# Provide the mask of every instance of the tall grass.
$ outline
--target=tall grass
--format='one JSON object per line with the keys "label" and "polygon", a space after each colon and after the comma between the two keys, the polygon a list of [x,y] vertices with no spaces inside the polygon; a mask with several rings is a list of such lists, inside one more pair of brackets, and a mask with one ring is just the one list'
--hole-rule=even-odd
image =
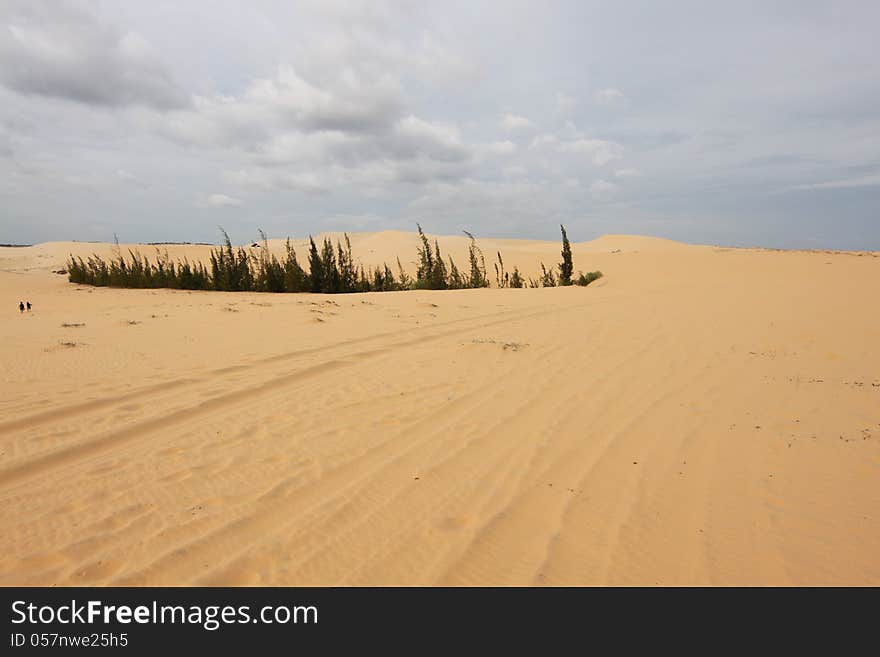
{"label": "tall grass", "polygon": [[156,261],[151,263],[147,257],[129,250],[130,260],[126,260],[121,254],[106,261],[96,255],[90,256],[87,261],[71,256],[67,264],[68,281],[99,286],[142,288],[162,288],[204,290],[215,289],[211,275],[202,263],[190,264],[186,259],[176,263],[171,261],[166,253],[157,252]]}
{"label": "tall grass", "polygon": [[[281,261],[270,251],[265,233],[260,229],[261,241],[248,248],[234,248],[228,235],[221,227],[223,243],[210,251],[209,268],[199,262],[191,263],[185,259],[173,262],[166,251],[157,250],[153,260],[133,250],[128,250],[128,257],[123,256],[117,244],[114,255],[108,259],[93,255],[85,259],[71,255],[66,263],[69,282],[99,286],[134,288],[164,288],[194,290],[337,293],[378,292],[417,289],[461,289],[489,287],[484,257],[473,234],[463,231],[469,239],[467,272],[460,271],[451,256],[445,262],[437,240],[432,244],[417,223],[420,241],[415,279],[406,272],[398,257],[396,275],[386,263],[372,269],[356,264],[348,234],[334,245],[326,236],[319,246],[310,235],[306,268],[300,264],[297,254],[289,239],[285,243],[284,257]],[[494,265],[496,286],[500,288],[551,287],[562,284],[572,260],[563,227],[563,263],[558,277],[541,262],[541,277],[526,281],[515,266],[512,273],[506,271],[501,253],[497,252],[498,262]],[[603,275],[597,271],[581,274],[570,282],[584,287]]]}
{"label": "tall grass", "polygon": [[486,273],[485,260],[482,252],[477,245],[475,236],[467,231],[463,231],[466,236],[471,240],[468,249],[470,272],[468,281],[469,283],[468,287],[474,288],[489,287],[489,282]]}

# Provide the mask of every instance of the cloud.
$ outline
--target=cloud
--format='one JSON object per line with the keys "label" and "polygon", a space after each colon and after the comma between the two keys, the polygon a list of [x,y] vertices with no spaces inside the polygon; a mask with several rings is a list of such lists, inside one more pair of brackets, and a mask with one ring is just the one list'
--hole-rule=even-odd
{"label": "cloud", "polygon": [[593,101],[599,105],[610,106],[618,105],[625,101],[625,95],[619,89],[613,88],[606,88],[593,93]]}
{"label": "cloud", "polygon": [[219,208],[228,207],[238,207],[242,205],[242,201],[240,199],[229,196],[225,194],[213,194],[207,197],[206,202],[207,206]]}
{"label": "cloud", "polygon": [[455,125],[432,123],[411,115],[398,120],[386,133],[379,134],[283,131],[264,142],[254,144],[244,152],[253,164],[227,178],[231,183],[266,189],[285,189],[313,193],[355,186],[359,189],[369,188],[373,194],[376,187],[397,182],[421,184],[435,180],[451,180],[461,178],[469,172],[478,147],[464,144]]}
{"label": "cloud", "polygon": [[250,168],[224,172],[222,176],[227,183],[243,188],[262,191],[290,190],[310,194],[325,194],[332,188],[331,171],[327,169],[323,170],[320,174],[315,172],[292,172],[281,170],[252,167]]}
{"label": "cloud", "polygon": [[557,183],[514,178],[500,181],[488,181],[468,179],[455,184],[439,183],[426,186],[407,207],[405,215],[417,219],[426,215],[445,221],[454,221],[456,226],[464,227],[492,216],[491,224],[484,224],[484,229],[501,230],[503,235],[505,229],[533,221],[535,216],[558,217],[565,207],[571,206],[571,191],[561,181]]}
{"label": "cloud", "polygon": [[197,96],[191,109],[151,117],[157,132],[177,142],[205,147],[240,149],[260,167],[296,164],[335,164],[353,166],[378,159],[407,160],[420,158],[446,162],[462,162],[471,158],[471,150],[462,142],[456,124],[427,121],[412,114],[404,114],[399,84],[385,74],[368,81],[350,70],[338,71],[338,78],[329,78],[318,83],[308,80],[288,64],[278,68],[272,77],[256,80],[239,96]]}
{"label": "cloud", "polygon": [[788,190],[805,190],[828,189],[846,189],[866,187],[880,187],[880,174],[876,174],[857,178],[843,179],[816,183],[797,185],[786,188]]}
{"label": "cloud", "polygon": [[504,129],[510,131],[515,131],[528,129],[532,127],[532,124],[530,120],[522,116],[507,113],[502,115],[501,120],[501,124]]}
{"label": "cloud", "polygon": [[325,163],[318,167],[300,163],[291,163],[281,167],[254,166],[224,173],[224,181],[240,187],[265,191],[283,190],[314,194],[326,194],[343,190],[355,189],[360,193],[376,196],[395,184],[424,185],[436,182],[450,182],[462,179],[470,171],[470,160],[446,159],[433,158],[424,152],[413,152],[399,158],[388,152],[367,157],[355,151],[356,160],[347,162],[326,157]]}
{"label": "cloud", "polygon": [[737,3],[711,13],[643,3],[637,11],[615,4],[585,23],[578,3],[491,5],[476,13],[463,4],[348,0],[236,3],[125,3],[102,0],[0,0],[0,196],[3,200],[3,229],[15,240],[107,238],[95,225],[111,220],[130,236],[148,240],[213,238],[215,230],[207,198],[215,192],[245,202],[247,214],[221,204],[213,213],[228,212],[231,233],[246,236],[255,223],[284,232],[319,229],[328,216],[343,230],[346,217],[370,215],[396,226],[417,218],[434,231],[457,231],[464,217],[477,233],[551,238],[557,222],[613,232],[625,216],[629,232],[658,232],[677,239],[790,245],[823,239],[835,248],[880,247],[876,216],[880,143],[880,88],[872,28],[880,18],[880,4],[862,3],[828,21],[827,11],[814,4],[743,10]]}
{"label": "cloud", "polygon": [[[311,80],[288,63],[278,67],[271,76],[254,80],[238,95],[196,96],[191,109],[145,116],[143,120],[159,134],[180,144],[237,154],[243,165],[226,169],[223,179],[229,184],[257,190],[286,190],[318,195],[354,186],[374,196],[384,184],[425,184],[433,180],[451,181],[465,176],[481,146],[465,144],[455,123],[430,121],[402,110],[405,104],[398,82],[385,71],[372,78],[344,67],[322,80]],[[503,143],[493,149],[508,149],[513,144]]]}
{"label": "cloud", "polygon": [[452,124],[443,125],[426,121],[411,115],[401,120],[395,125],[392,133],[387,141],[388,151],[401,159],[423,156],[428,159],[449,162],[458,162],[470,158],[469,150],[462,144],[457,127]]}
{"label": "cloud", "polygon": [[606,199],[613,195],[619,188],[616,184],[600,179],[594,182],[590,186],[590,194],[595,199]]}
{"label": "cloud", "polygon": [[566,116],[572,113],[577,105],[577,101],[572,97],[566,94],[557,91],[556,98],[556,110],[559,114]]}
{"label": "cloud", "polygon": [[40,167],[21,167],[18,172],[43,180],[45,184],[50,185],[58,182],[68,188],[84,190],[95,193],[104,193],[110,190],[119,190],[127,193],[137,189],[143,190],[150,185],[125,169],[107,170],[100,161],[93,161],[91,167],[68,171],[52,166],[47,163]]}
{"label": "cloud", "polygon": [[487,153],[497,156],[508,156],[517,152],[517,145],[509,140],[498,141],[487,144],[482,149]]}
{"label": "cloud", "polygon": [[398,83],[387,74],[368,80],[352,70],[344,68],[318,82],[308,80],[289,63],[278,67],[271,76],[253,80],[240,95],[196,95],[189,109],[151,117],[158,132],[175,141],[186,144],[229,147],[262,143],[292,133],[332,133],[354,135],[384,135],[402,121],[406,130],[401,90]]}
{"label": "cloud", "polygon": [[22,94],[57,98],[90,105],[109,106],[143,105],[163,110],[188,106],[189,96],[175,82],[170,72],[147,41],[135,32],[118,30],[102,24],[96,18],[66,3],[30,1],[14,2],[6,7],[5,25],[0,38],[0,82],[8,88]]}
{"label": "cloud", "polygon": [[276,109],[281,116],[305,130],[335,130],[347,132],[374,132],[386,129],[401,115],[403,104],[402,93],[398,82],[388,74],[368,79],[352,68],[346,68],[318,84],[305,79],[290,65],[280,66],[274,77],[257,81],[246,94],[245,101],[258,105],[268,105]]}
{"label": "cloud", "polygon": [[447,162],[421,157],[413,161],[395,163],[393,167],[394,181],[420,185],[435,182],[452,182],[462,179],[466,173],[457,162]]}
{"label": "cloud", "polygon": [[521,165],[510,165],[512,166],[505,167],[502,171],[503,175],[509,178],[526,178],[529,173],[527,168]]}
{"label": "cloud", "polygon": [[[603,166],[612,161],[621,158],[623,153],[623,146],[613,141],[579,136],[568,139],[552,134],[545,133],[535,136],[529,144],[529,151],[551,150],[562,154],[581,155],[588,155],[596,166]],[[581,134],[569,123],[565,132],[570,133]]]}
{"label": "cloud", "polygon": [[559,147],[560,139],[556,135],[550,134],[541,134],[534,137],[531,141],[528,148],[531,150],[541,149],[547,147]]}
{"label": "cloud", "polygon": [[583,138],[563,143],[558,147],[561,152],[583,154],[590,155],[594,164],[598,166],[603,166],[611,161],[622,157],[622,146],[613,142],[604,140]]}

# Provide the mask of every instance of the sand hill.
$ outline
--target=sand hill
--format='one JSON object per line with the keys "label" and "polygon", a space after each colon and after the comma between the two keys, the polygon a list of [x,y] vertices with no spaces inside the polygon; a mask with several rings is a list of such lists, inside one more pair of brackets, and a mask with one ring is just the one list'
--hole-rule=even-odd
{"label": "sand hill", "polygon": [[[423,291],[328,296],[106,289],[72,285],[58,273],[68,254],[112,253],[107,244],[55,243],[0,249],[3,342],[0,349],[0,585],[156,584],[431,585],[880,584],[880,254],[725,249],[630,236],[607,236],[573,246],[576,270],[602,270],[606,276],[587,288]],[[529,276],[559,260],[558,242],[480,239],[490,270],[495,251]],[[366,264],[401,261],[411,269],[417,241],[413,233],[353,234],[354,253]],[[441,248],[464,266],[466,238],[440,238]],[[208,246],[167,246],[171,257],[205,258]],[[18,300],[31,300],[34,311],[20,315]]]}

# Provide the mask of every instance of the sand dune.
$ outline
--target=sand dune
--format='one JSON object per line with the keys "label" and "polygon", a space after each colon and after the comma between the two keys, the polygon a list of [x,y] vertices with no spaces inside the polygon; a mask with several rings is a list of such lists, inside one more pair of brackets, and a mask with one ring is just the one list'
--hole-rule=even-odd
{"label": "sand dune", "polygon": [[[71,285],[57,271],[69,254],[112,253],[107,244],[51,243],[25,248],[0,248],[3,341],[0,347],[0,584],[7,585],[272,585],[736,585],[879,585],[880,570],[880,254],[725,249],[630,236],[606,236],[574,246],[575,269],[601,269],[606,276],[587,288],[422,291],[332,296],[105,289]],[[496,250],[528,276],[559,259],[559,243],[481,239],[490,269]],[[416,236],[388,232],[352,236],[353,251],[367,264],[401,261],[412,270]],[[464,266],[467,238],[448,237],[439,246]],[[208,246],[168,246],[171,257],[205,258]],[[17,312],[19,298],[35,304],[31,314]]]}

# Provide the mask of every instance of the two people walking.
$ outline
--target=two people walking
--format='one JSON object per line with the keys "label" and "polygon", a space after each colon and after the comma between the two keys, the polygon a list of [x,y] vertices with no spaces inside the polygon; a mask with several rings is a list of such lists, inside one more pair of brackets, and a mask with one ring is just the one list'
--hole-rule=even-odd
{"label": "two people walking", "polygon": [[[20,302],[19,306],[20,312],[22,314],[25,310],[25,302]],[[26,303],[26,308],[28,312],[30,311],[32,307],[31,303],[28,300]]]}

